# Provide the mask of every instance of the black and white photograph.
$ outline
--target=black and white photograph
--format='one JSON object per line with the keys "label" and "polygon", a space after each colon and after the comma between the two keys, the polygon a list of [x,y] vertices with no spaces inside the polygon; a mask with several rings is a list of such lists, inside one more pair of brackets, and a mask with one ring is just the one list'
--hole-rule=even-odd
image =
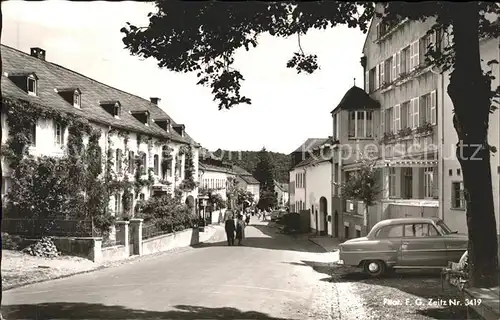
{"label": "black and white photograph", "polygon": [[1,100],[1,275],[0,320],[29,319],[105,319],[414,320],[500,320],[500,4],[496,2],[428,1],[424,2],[276,1],[191,1],[169,0],[143,1],[33,1],[11,0],[1,2],[0,18]]}

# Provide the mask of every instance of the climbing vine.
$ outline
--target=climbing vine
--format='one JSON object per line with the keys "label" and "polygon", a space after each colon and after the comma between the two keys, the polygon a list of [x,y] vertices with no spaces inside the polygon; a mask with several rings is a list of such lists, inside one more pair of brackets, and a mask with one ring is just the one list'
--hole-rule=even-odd
{"label": "climbing vine", "polygon": [[191,146],[182,146],[179,150],[179,155],[185,155],[184,172],[184,179],[179,186],[180,189],[186,192],[191,191],[195,189],[197,185],[194,179],[194,175],[195,173],[193,149]]}

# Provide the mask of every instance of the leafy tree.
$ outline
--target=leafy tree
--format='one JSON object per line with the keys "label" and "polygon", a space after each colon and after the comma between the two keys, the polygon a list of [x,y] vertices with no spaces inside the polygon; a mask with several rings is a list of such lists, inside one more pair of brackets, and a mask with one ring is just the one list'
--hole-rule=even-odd
{"label": "leafy tree", "polygon": [[[258,34],[267,33],[280,38],[298,34],[298,39],[310,29],[323,29],[341,24],[366,31],[375,10],[374,2],[342,2],[338,1],[304,2],[253,2],[243,5],[239,3],[214,1],[193,3],[165,1],[156,1],[157,12],[149,14],[150,20],[149,26],[137,27],[129,24],[120,30],[125,34],[123,40],[126,47],[133,55],[157,58],[160,66],[176,72],[196,72],[199,79],[198,84],[210,86],[220,109],[229,108],[242,103],[250,104],[251,100],[240,93],[241,83],[244,79],[240,72],[231,67],[236,49],[256,47]],[[394,2],[379,4],[383,9],[383,19],[388,22],[401,21],[406,18],[416,21],[435,16],[437,22],[431,31],[443,29],[452,36],[453,41],[441,51],[429,52],[429,60],[444,69],[452,67],[448,93],[454,105],[454,125],[458,135],[457,154],[462,168],[467,205],[467,220],[469,236],[470,272],[470,281],[473,286],[488,287],[498,285],[497,233],[494,211],[490,161],[491,149],[487,140],[489,116],[493,98],[499,96],[500,90],[491,90],[491,75],[482,71],[479,50],[479,40],[481,36],[499,37],[498,19],[493,23],[485,17],[491,13],[500,14],[500,7],[495,2],[452,2],[436,1],[427,3]],[[317,56],[305,53],[299,45],[299,49],[287,63],[287,67],[296,68],[300,72],[313,73],[317,68]]]}
{"label": "leafy tree", "polygon": [[275,192],[275,187],[273,169],[273,164],[272,164],[267,150],[264,147],[259,153],[259,161],[254,172],[254,176],[260,183],[260,189],[259,202],[258,206],[263,209],[276,206],[277,204],[277,200]]}
{"label": "leafy tree", "polygon": [[370,229],[369,207],[375,204],[375,202],[380,191],[376,181],[376,167],[375,169],[376,160],[363,157],[358,161],[359,168],[353,172],[342,186],[342,193],[345,198],[354,199],[354,200],[363,201],[365,207],[364,218],[364,222],[367,233]]}
{"label": "leafy tree", "polygon": [[[218,149],[213,154],[220,159],[230,164],[236,165],[251,173],[255,171],[258,160],[259,151],[231,151]],[[273,173],[277,181],[284,182],[288,182],[289,178],[290,159],[289,155],[281,153],[268,151],[272,163],[274,164]]]}

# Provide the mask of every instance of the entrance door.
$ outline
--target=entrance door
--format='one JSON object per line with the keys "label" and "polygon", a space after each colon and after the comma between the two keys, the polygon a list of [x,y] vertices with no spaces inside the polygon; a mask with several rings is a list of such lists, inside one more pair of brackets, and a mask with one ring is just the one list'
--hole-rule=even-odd
{"label": "entrance door", "polygon": [[320,212],[322,216],[323,220],[323,228],[321,233],[325,235],[328,235],[328,231],[327,210],[327,201],[325,197],[321,197],[319,202],[320,206]]}
{"label": "entrance door", "polygon": [[402,251],[402,264],[405,266],[426,266],[431,267],[446,266],[447,264],[448,258],[445,253],[446,249],[444,238],[440,235],[432,224],[426,223],[420,223],[416,224],[406,224],[404,228],[404,236],[402,240],[401,253]]}

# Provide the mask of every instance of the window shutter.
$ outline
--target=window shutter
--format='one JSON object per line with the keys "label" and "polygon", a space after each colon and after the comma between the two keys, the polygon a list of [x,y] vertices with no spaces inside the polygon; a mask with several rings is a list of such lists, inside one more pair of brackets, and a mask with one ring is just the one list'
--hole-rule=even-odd
{"label": "window shutter", "polygon": [[401,51],[399,51],[398,53],[397,51],[396,58],[397,58],[396,61],[396,77],[400,77],[399,76],[401,73]]}
{"label": "window shutter", "polygon": [[365,72],[365,89],[366,93],[370,93],[369,86],[369,72]]}
{"label": "window shutter", "polygon": [[394,54],[392,60],[392,71],[391,81],[393,81],[397,78],[398,74],[397,65],[397,54]]}
{"label": "window shutter", "polygon": [[385,81],[385,63],[383,60],[379,65],[379,83],[381,87]]}
{"label": "window shutter", "polygon": [[394,131],[397,132],[401,129],[400,123],[401,125],[400,119],[401,115],[400,110],[400,105],[398,104],[394,106]]}
{"label": "window shutter", "polygon": [[430,97],[430,113],[431,113],[429,118],[431,122],[432,125],[435,125],[437,122],[437,107],[436,109],[437,103],[437,99],[436,90],[435,90],[431,92]]}
{"label": "window shutter", "polygon": [[420,63],[419,45],[420,40],[418,40],[414,42],[414,56],[415,54],[414,61],[414,67],[418,67]]}
{"label": "window shutter", "polygon": [[418,127],[419,123],[419,98],[415,98],[411,100],[412,115],[411,118],[411,128],[415,128]]}
{"label": "window shutter", "polygon": [[376,65],[375,70],[375,75],[374,80],[375,84],[374,86],[374,90],[377,90],[379,87],[379,65]]}
{"label": "window shutter", "polygon": [[410,71],[414,66],[414,58],[413,60],[414,54],[414,47],[413,42],[411,45],[410,43],[409,51],[409,55],[410,55],[409,59],[410,63]]}

